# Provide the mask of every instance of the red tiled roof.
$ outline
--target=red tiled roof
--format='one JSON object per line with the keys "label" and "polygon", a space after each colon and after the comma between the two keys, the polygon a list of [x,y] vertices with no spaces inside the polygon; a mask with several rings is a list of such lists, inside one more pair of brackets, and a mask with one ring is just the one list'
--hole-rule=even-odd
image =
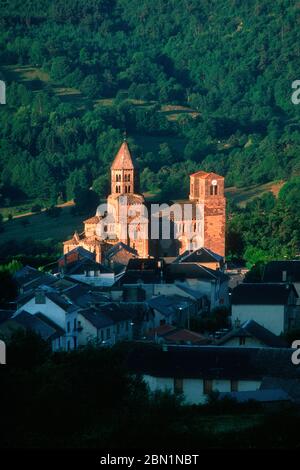
{"label": "red tiled roof", "polygon": [[183,329],[182,329],[169,333],[165,335],[165,339],[168,341],[177,342],[181,341],[186,342],[196,343],[198,344],[200,343],[207,344],[208,340],[205,337],[198,333],[189,330]]}
{"label": "red tiled roof", "polygon": [[111,167],[111,169],[115,170],[130,169],[134,169],[134,165],[133,164],[132,159],[128,145],[126,141],[124,141],[121,146],[117,154],[116,155]]}
{"label": "red tiled roof", "polygon": [[205,179],[209,177],[222,178],[224,177],[213,172],[209,172],[199,171],[189,175],[194,177],[195,176]]}
{"label": "red tiled roof", "polygon": [[84,220],[84,222],[82,223],[87,224],[96,224],[100,221],[100,217],[96,215],[88,219]]}
{"label": "red tiled roof", "polygon": [[165,324],[153,329],[151,329],[147,332],[146,336],[150,337],[154,337],[156,333],[157,335],[158,336],[163,336],[177,329],[175,327],[168,324]]}

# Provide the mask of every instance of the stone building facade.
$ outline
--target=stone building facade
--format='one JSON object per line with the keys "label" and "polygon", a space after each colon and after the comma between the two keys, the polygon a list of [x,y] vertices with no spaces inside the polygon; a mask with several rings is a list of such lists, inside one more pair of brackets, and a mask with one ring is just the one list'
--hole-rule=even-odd
{"label": "stone building facade", "polygon": [[[159,225],[165,217],[171,226],[170,235],[165,239],[159,236],[155,241],[151,236],[151,225],[154,221],[150,217],[149,205],[145,204],[144,196],[139,193],[139,182],[138,171],[134,163],[126,140],[124,140],[111,166],[111,193],[108,197],[106,207],[99,206],[95,216],[84,221],[84,231],[80,234],[75,232],[72,238],[64,242],[64,254],[79,246],[84,248],[94,253],[97,261],[102,262],[106,253],[116,244],[121,243],[135,251],[140,258],[146,258],[152,256],[173,256],[189,250],[194,250],[203,246],[223,257],[225,253],[225,211],[226,201],[224,195],[224,178],[218,174],[200,171],[190,176],[190,189],[189,200],[178,203],[183,209],[180,216],[176,218],[171,208],[158,210]],[[186,214],[185,207],[190,209]],[[199,207],[201,215],[200,219],[198,212]]]}

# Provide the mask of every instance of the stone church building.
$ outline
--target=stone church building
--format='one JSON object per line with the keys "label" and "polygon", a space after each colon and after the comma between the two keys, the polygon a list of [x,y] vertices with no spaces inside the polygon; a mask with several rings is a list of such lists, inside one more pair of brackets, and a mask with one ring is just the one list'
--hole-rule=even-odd
{"label": "stone church building", "polygon": [[[105,255],[113,246],[120,244],[135,252],[137,257],[142,258],[157,256],[176,256],[188,250],[194,250],[202,246],[223,257],[225,256],[225,211],[226,201],[224,195],[224,178],[214,173],[208,173],[200,171],[190,175],[190,190],[189,199],[175,204],[181,215],[175,217],[175,207],[161,206],[152,213],[151,205],[144,200],[144,196],[139,193],[139,180],[138,171],[134,163],[126,140],[124,140],[111,166],[111,193],[108,197],[105,207],[99,206],[95,216],[84,221],[84,231],[79,235],[76,231],[72,238],[64,242],[64,255],[80,246],[95,254],[97,262],[102,262]],[[168,221],[170,228],[169,235],[163,237],[161,229],[164,219]],[[153,238],[153,229],[155,216],[158,220],[159,234]]]}

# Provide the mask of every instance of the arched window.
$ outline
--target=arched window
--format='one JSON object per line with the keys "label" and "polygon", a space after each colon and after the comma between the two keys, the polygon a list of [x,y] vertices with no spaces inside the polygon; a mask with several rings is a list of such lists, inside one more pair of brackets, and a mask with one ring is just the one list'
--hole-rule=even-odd
{"label": "arched window", "polygon": [[128,186],[128,191],[130,194],[130,186]]}
{"label": "arched window", "polygon": [[117,185],[115,189],[116,193],[118,193],[118,187]]}
{"label": "arched window", "polygon": [[125,193],[127,193],[127,185],[125,185]]}
{"label": "arched window", "polygon": [[127,177],[127,181],[130,182],[130,174],[128,174]]}
{"label": "arched window", "polygon": [[218,191],[218,189],[217,185],[211,185],[210,188],[210,195],[217,195]]}

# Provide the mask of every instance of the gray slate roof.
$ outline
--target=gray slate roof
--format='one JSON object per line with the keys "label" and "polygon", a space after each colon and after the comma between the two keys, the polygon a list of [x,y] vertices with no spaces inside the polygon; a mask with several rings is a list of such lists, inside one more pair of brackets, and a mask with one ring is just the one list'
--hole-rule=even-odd
{"label": "gray slate roof", "polygon": [[232,304],[259,305],[286,305],[289,296],[292,289],[296,297],[298,297],[297,293],[293,285],[282,283],[278,283],[274,284],[270,283],[242,283],[232,290]]}
{"label": "gray slate roof", "polygon": [[126,321],[132,319],[135,315],[135,311],[128,306],[123,304],[109,303],[102,306],[95,308],[91,308],[80,310],[80,314],[84,316],[90,323],[98,329],[104,328],[122,321]]}
{"label": "gray slate roof", "polygon": [[291,359],[293,350],[289,349],[269,348],[236,348],[217,346],[169,346],[167,351],[163,351],[160,347],[147,345],[138,345],[132,351],[128,360],[129,368],[135,373],[151,375],[155,377],[219,379],[238,380],[260,380],[266,377],[294,378],[300,381],[300,367],[292,364]]}
{"label": "gray slate roof", "polygon": [[13,322],[21,326],[26,329],[33,331],[41,336],[45,340],[53,339],[56,337],[64,335],[64,330],[57,325],[42,314],[40,313],[34,315],[29,313],[25,311],[22,311],[16,316],[8,322]]}
{"label": "gray slate roof", "polygon": [[190,306],[192,302],[189,298],[177,295],[168,296],[164,295],[158,295],[160,296],[153,297],[146,303],[152,308],[158,311],[167,317],[177,314],[180,308],[184,310]]}
{"label": "gray slate roof", "polygon": [[193,251],[187,250],[176,258],[174,261],[175,263],[186,262],[194,262],[198,263],[217,262],[222,263],[223,261],[223,257],[204,247],[203,247]]}
{"label": "gray slate roof", "polygon": [[248,320],[239,327],[232,330],[227,334],[220,339],[217,344],[221,345],[225,344],[230,340],[234,338],[247,337],[252,337],[257,339],[262,342],[265,346],[272,347],[280,347],[278,348],[288,347],[288,344],[281,338],[275,335],[255,321],[253,320]]}
{"label": "gray slate roof", "polygon": [[46,285],[50,286],[57,281],[57,278],[48,273],[44,273],[30,266],[25,266],[16,272],[13,276],[19,287],[24,289],[22,290],[28,290],[33,289],[41,285]]}
{"label": "gray slate roof", "polygon": [[173,263],[167,266],[166,271],[166,280],[169,281],[189,279],[198,279],[210,281],[214,281],[219,280],[222,282],[226,281],[230,278],[222,272],[217,270],[213,270],[207,267],[202,266],[196,263],[182,262],[180,263]]}
{"label": "gray slate roof", "polygon": [[268,263],[265,267],[263,275],[263,282],[284,282],[283,276],[283,272],[286,271],[286,280],[292,282],[300,282],[300,261],[296,260],[286,260],[282,261],[272,261]]}

